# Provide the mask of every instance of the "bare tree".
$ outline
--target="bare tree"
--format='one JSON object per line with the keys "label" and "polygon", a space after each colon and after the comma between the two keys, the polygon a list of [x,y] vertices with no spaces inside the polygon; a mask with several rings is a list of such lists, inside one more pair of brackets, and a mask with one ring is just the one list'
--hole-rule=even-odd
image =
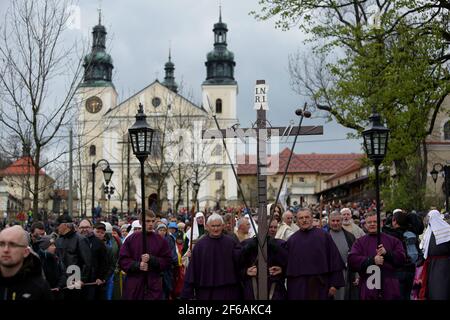
{"label": "bare tree", "polygon": [[61,156],[63,152],[56,154],[52,151],[53,156],[45,163],[41,162],[44,150],[55,147],[55,140],[60,139],[57,135],[72,119],[74,109],[72,101],[81,77],[81,60],[75,54],[83,51],[78,50],[76,40],[68,48],[64,38],[69,16],[67,9],[68,2],[55,0],[24,0],[22,1],[11,1],[11,5],[5,16],[5,21],[0,33],[0,97],[2,104],[0,111],[0,119],[1,129],[19,138],[24,145],[29,135],[33,152],[30,156],[34,168],[33,199],[33,211],[36,216],[38,209],[39,171],[50,162]]}

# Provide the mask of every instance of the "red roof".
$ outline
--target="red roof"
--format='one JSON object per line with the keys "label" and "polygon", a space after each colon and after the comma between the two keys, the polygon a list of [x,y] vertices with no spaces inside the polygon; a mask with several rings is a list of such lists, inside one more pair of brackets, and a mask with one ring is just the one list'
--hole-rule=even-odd
{"label": "red roof", "polygon": [[[26,175],[28,175],[33,176],[35,172],[34,166],[31,164],[33,163],[31,158],[29,157],[22,157],[14,162],[10,165],[4,169],[0,171],[0,174],[4,176]],[[39,172],[39,175],[46,175],[45,171],[42,167]]]}
{"label": "red roof", "polygon": [[[365,155],[363,154],[348,153],[346,154],[318,154],[314,153],[310,154],[295,154],[294,152],[289,166],[288,173],[311,173],[334,174],[356,163]],[[256,174],[256,155],[239,155],[237,171],[238,175],[252,175]],[[269,162],[272,157],[279,157],[278,173],[283,173],[286,167],[290,153],[290,149],[286,148],[277,155],[269,157]]]}
{"label": "red roof", "polygon": [[359,170],[362,166],[362,165],[361,161],[358,161],[351,164],[342,170],[339,171],[331,176],[325,180],[327,182],[337,178],[341,177],[345,175]]}

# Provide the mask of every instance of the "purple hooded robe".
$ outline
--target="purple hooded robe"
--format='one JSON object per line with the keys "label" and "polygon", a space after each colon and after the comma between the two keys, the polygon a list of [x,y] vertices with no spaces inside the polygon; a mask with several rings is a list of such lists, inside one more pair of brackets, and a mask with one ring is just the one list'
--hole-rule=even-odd
{"label": "purple hooded robe", "polygon": [[241,294],[238,270],[238,266],[240,251],[240,244],[228,235],[222,235],[216,239],[208,235],[200,239],[193,249],[192,255],[187,269],[184,286],[181,297],[185,299],[210,300],[240,300]]}
{"label": "purple hooded robe", "polygon": [[331,237],[326,231],[316,228],[312,228],[307,230],[299,230],[292,235],[286,242],[286,248],[288,252],[287,275],[287,286],[288,300],[324,300],[329,299],[328,294],[330,288],[334,287],[337,289],[345,285],[343,274],[343,270],[345,266],[337,247]]}
{"label": "purple hooded robe", "polygon": [[384,257],[384,263],[381,269],[381,290],[375,289],[369,289],[367,285],[367,280],[373,273],[367,274],[367,268],[372,265],[375,265],[374,258],[376,254],[377,242],[377,238],[376,234],[368,234],[356,240],[352,247],[348,257],[348,263],[350,268],[354,271],[358,272],[360,276],[359,284],[361,300],[390,300],[401,299],[399,284],[398,280],[395,275],[395,270],[405,262],[405,253],[402,242],[396,238],[381,232],[381,242],[388,253]]}
{"label": "purple hooded robe", "polygon": [[[147,253],[150,254],[149,271],[144,272],[139,269],[142,253],[143,255],[142,240],[142,232],[134,232],[130,237],[126,239],[120,250],[118,264],[127,274],[123,289],[123,300],[161,300],[163,296],[161,272],[169,268],[172,260],[172,256],[167,241],[154,232],[147,233]],[[147,289],[144,293],[144,288],[145,278],[147,278]]]}

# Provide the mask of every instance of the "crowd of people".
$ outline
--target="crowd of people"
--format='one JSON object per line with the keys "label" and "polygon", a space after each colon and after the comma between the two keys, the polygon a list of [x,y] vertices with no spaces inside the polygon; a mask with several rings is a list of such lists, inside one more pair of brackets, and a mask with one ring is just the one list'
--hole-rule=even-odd
{"label": "crowd of people", "polygon": [[[146,210],[144,222],[139,214],[120,219],[115,216],[110,219],[76,219],[65,213],[53,220],[35,221],[27,225],[5,224],[0,232],[0,300],[52,299],[57,300],[173,300],[182,299],[215,300],[261,299],[258,280],[258,252],[260,247],[267,246],[267,256],[262,256],[267,266],[267,299],[275,300],[449,300],[450,296],[450,228],[447,216],[433,209],[427,213],[407,212],[400,209],[384,213],[381,218],[381,233],[378,234],[378,221],[373,202],[364,204],[346,204],[336,203],[284,208],[280,205],[267,205],[268,228],[266,237],[258,237],[258,216],[256,210],[233,209],[198,212],[191,218],[188,212],[157,214],[150,210]],[[145,235],[141,232],[145,223]]]}

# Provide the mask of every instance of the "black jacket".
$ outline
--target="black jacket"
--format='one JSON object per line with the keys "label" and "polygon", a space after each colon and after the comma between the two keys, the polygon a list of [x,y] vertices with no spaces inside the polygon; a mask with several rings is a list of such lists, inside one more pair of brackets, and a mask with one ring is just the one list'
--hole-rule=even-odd
{"label": "black jacket", "polygon": [[50,287],[43,277],[41,265],[39,257],[35,253],[31,253],[25,259],[22,267],[17,274],[9,278],[5,278],[0,273],[0,300],[52,300],[53,298]]}
{"label": "black jacket", "polygon": [[76,265],[80,267],[81,273],[81,280],[84,282],[88,282],[89,280],[92,267],[92,257],[88,242],[86,238],[76,233],[75,230],[71,230],[66,234],[59,237],[56,241],[56,252],[58,256],[61,260],[64,266],[67,268],[72,265]]}
{"label": "black jacket", "polygon": [[38,253],[41,260],[42,267],[45,277],[51,288],[58,288],[63,289],[66,285],[67,277],[66,273],[66,269],[63,264],[59,257],[49,252],[39,249]]}
{"label": "black jacket", "polygon": [[111,263],[105,243],[99,239],[92,233],[86,237],[91,254],[92,258],[91,272],[90,275],[89,282],[95,281],[97,279],[106,280]]}

